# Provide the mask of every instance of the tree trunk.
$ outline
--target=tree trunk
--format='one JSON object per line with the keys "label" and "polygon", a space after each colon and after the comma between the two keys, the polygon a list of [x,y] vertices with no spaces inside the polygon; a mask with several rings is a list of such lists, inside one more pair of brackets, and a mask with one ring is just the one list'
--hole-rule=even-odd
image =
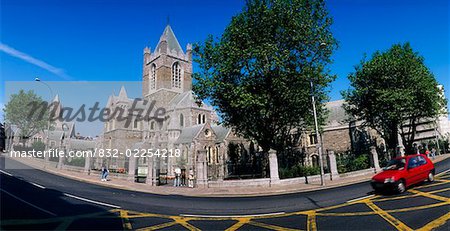
{"label": "tree trunk", "polygon": [[398,130],[398,126],[396,123],[392,123],[389,127],[387,131],[384,132],[385,136],[385,140],[386,142],[387,148],[391,154],[390,155],[391,158],[396,155],[397,151],[397,146],[399,145],[398,140],[398,136],[399,132]]}

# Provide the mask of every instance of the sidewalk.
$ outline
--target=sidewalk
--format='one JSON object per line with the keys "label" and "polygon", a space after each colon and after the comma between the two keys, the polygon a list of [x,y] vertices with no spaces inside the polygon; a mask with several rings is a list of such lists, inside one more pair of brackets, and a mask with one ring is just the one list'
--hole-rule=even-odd
{"label": "sidewalk", "polygon": [[[238,187],[216,188],[200,188],[172,187],[170,184],[162,186],[153,186],[142,183],[136,183],[126,179],[110,178],[110,180],[106,182],[102,182],[97,174],[89,175],[85,173],[66,170],[62,170],[50,167],[44,168],[41,161],[40,163],[30,159],[25,159],[15,158],[15,160],[30,166],[53,174],[93,184],[109,187],[127,190],[143,192],[164,195],[177,195],[199,197],[238,197],[261,196],[286,194],[300,192],[319,190],[326,189],[353,184],[362,182],[369,181],[374,174],[373,172],[362,175],[341,177],[332,181],[328,178],[325,179],[326,186],[320,186],[320,182],[315,181],[308,184],[300,183],[288,185],[267,187]],[[450,158],[450,154],[446,154],[435,157],[434,163]]]}

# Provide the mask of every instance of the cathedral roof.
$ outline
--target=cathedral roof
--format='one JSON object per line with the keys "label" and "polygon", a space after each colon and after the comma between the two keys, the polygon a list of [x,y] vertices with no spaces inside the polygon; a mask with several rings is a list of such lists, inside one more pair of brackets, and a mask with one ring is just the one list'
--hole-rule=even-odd
{"label": "cathedral roof", "polygon": [[70,147],[71,149],[78,150],[83,150],[94,149],[96,145],[96,142],[92,140],[72,139],[74,138],[70,139],[69,138]]}
{"label": "cathedral roof", "polygon": [[167,41],[169,51],[174,51],[180,54],[184,54],[184,53],[170,25],[167,25],[165,29],[155,50],[159,50],[160,45],[162,41]]}
{"label": "cathedral roof", "polygon": [[[62,140],[62,139],[64,135],[64,131],[50,131],[49,136],[48,134],[49,140],[56,141]],[[47,137],[48,131],[48,130],[44,130],[44,133]]]}
{"label": "cathedral roof", "polygon": [[[188,91],[187,91],[180,94],[175,97],[170,101],[168,109],[172,110],[176,108],[185,108],[187,107],[200,108],[198,104],[197,103],[196,97],[193,91],[192,90]],[[209,110],[213,110],[213,108],[205,103],[203,101],[201,107],[202,108]]]}
{"label": "cathedral roof", "polygon": [[56,94],[52,102],[60,102],[59,96],[60,95]]}
{"label": "cathedral roof", "polygon": [[326,103],[325,107],[328,109],[329,113],[326,122],[326,126],[334,127],[344,125],[350,117],[346,112],[344,108],[343,109],[344,100],[336,100],[338,101],[333,101]]}
{"label": "cathedral roof", "polygon": [[191,143],[198,134],[202,128],[203,128],[204,124],[199,124],[201,125],[196,125],[189,127],[183,128],[180,135],[175,143],[176,144],[182,144]]}
{"label": "cathedral roof", "polygon": [[124,86],[121,86],[121,87],[118,97],[121,99],[127,99],[128,101],[128,97]]}
{"label": "cathedral roof", "polygon": [[223,142],[223,141],[227,136],[229,133],[231,129],[218,125],[215,125],[211,126],[215,133],[217,137],[216,140],[218,142]]}

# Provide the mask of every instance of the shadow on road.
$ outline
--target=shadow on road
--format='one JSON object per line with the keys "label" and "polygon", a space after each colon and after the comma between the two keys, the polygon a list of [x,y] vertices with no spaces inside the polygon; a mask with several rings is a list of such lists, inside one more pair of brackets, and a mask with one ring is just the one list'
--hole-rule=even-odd
{"label": "shadow on road", "polygon": [[97,206],[90,203],[69,197],[62,192],[57,190],[42,188],[20,179],[2,174],[0,174],[0,201],[1,205],[0,214],[1,223],[0,230],[16,230],[43,229],[48,230],[75,229],[77,230],[84,229],[123,230],[122,221],[119,215],[107,207]]}

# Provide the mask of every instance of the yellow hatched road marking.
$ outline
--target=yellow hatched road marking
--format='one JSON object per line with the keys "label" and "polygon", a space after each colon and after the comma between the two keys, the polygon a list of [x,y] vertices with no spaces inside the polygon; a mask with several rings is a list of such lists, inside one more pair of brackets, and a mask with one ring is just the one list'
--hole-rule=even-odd
{"label": "yellow hatched road marking", "polygon": [[180,217],[174,217],[176,216],[172,217],[176,222],[189,230],[193,231],[197,231],[201,230],[199,229],[198,228],[194,226],[187,222],[192,219],[188,218]]}
{"label": "yellow hatched road marking", "polygon": [[416,189],[420,189],[429,187],[441,185],[450,183],[450,180],[446,180],[440,179],[435,181],[435,182],[439,182],[440,183],[429,184],[417,187],[414,188]]}
{"label": "yellow hatched road marking", "polygon": [[444,224],[449,220],[450,220],[450,212],[448,212],[448,213],[429,223],[422,227],[423,228],[418,229],[418,231],[426,231],[434,229]]}
{"label": "yellow hatched road marking", "polygon": [[312,212],[308,213],[307,220],[307,230],[310,231],[315,231],[317,230],[316,217],[316,212],[314,211],[310,211]]}
{"label": "yellow hatched road marking", "polygon": [[130,222],[129,223],[128,215],[128,211],[124,210],[120,210],[120,216],[122,220],[123,229],[126,230],[131,230],[132,228],[132,226]]}
{"label": "yellow hatched road marking", "polygon": [[239,221],[227,229],[225,230],[228,231],[234,231],[238,229],[244,225],[245,224],[250,223],[248,222],[252,219],[250,218],[238,218],[236,219],[232,219],[235,220]]}
{"label": "yellow hatched road marking", "polygon": [[[372,200],[370,201],[374,202],[378,202],[394,200],[400,199],[411,198],[421,196],[418,194],[411,194],[413,195],[398,196],[398,197],[384,198]],[[444,188],[442,189],[436,190],[428,192],[426,192],[432,194],[442,192],[450,190],[450,188]],[[411,189],[410,191],[412,192]]]}
{"label": "yellow hatched road marking", "polygon": [[369,200],[368,199],[365,203],[376,213],[391,224],[398,230],[413,230],[407,226],[399,220],[392,216],[388,213],[377,206],[372,202]]}
{"label": "yellow hatched road marking", "polygon": [[143,231],[152,230],[156,230],[166,228],[174,225],[178,223],[176,221],[172,221],[172,222],[163,223],[158,225],[148,227],[137,229],[137,231]]}
{"label": "yellow hatched road marking", "polygon": [[272,225],[264,223],[252,221],[251,220],[248,224],[259,227],[263,228],[270,229],[278,231],[298,231],[301,229],[294,229],[282,227],[274,225]]}
{"label": "yellow hatched road marking", "polygon": [[450,202],[450,198],[440,196],[432,194],[427,192],[423,192],[415,190],[410,190],[410,192],[418,194],[418,195],[430,198],[437,200],[443,201],[446,202]]}

